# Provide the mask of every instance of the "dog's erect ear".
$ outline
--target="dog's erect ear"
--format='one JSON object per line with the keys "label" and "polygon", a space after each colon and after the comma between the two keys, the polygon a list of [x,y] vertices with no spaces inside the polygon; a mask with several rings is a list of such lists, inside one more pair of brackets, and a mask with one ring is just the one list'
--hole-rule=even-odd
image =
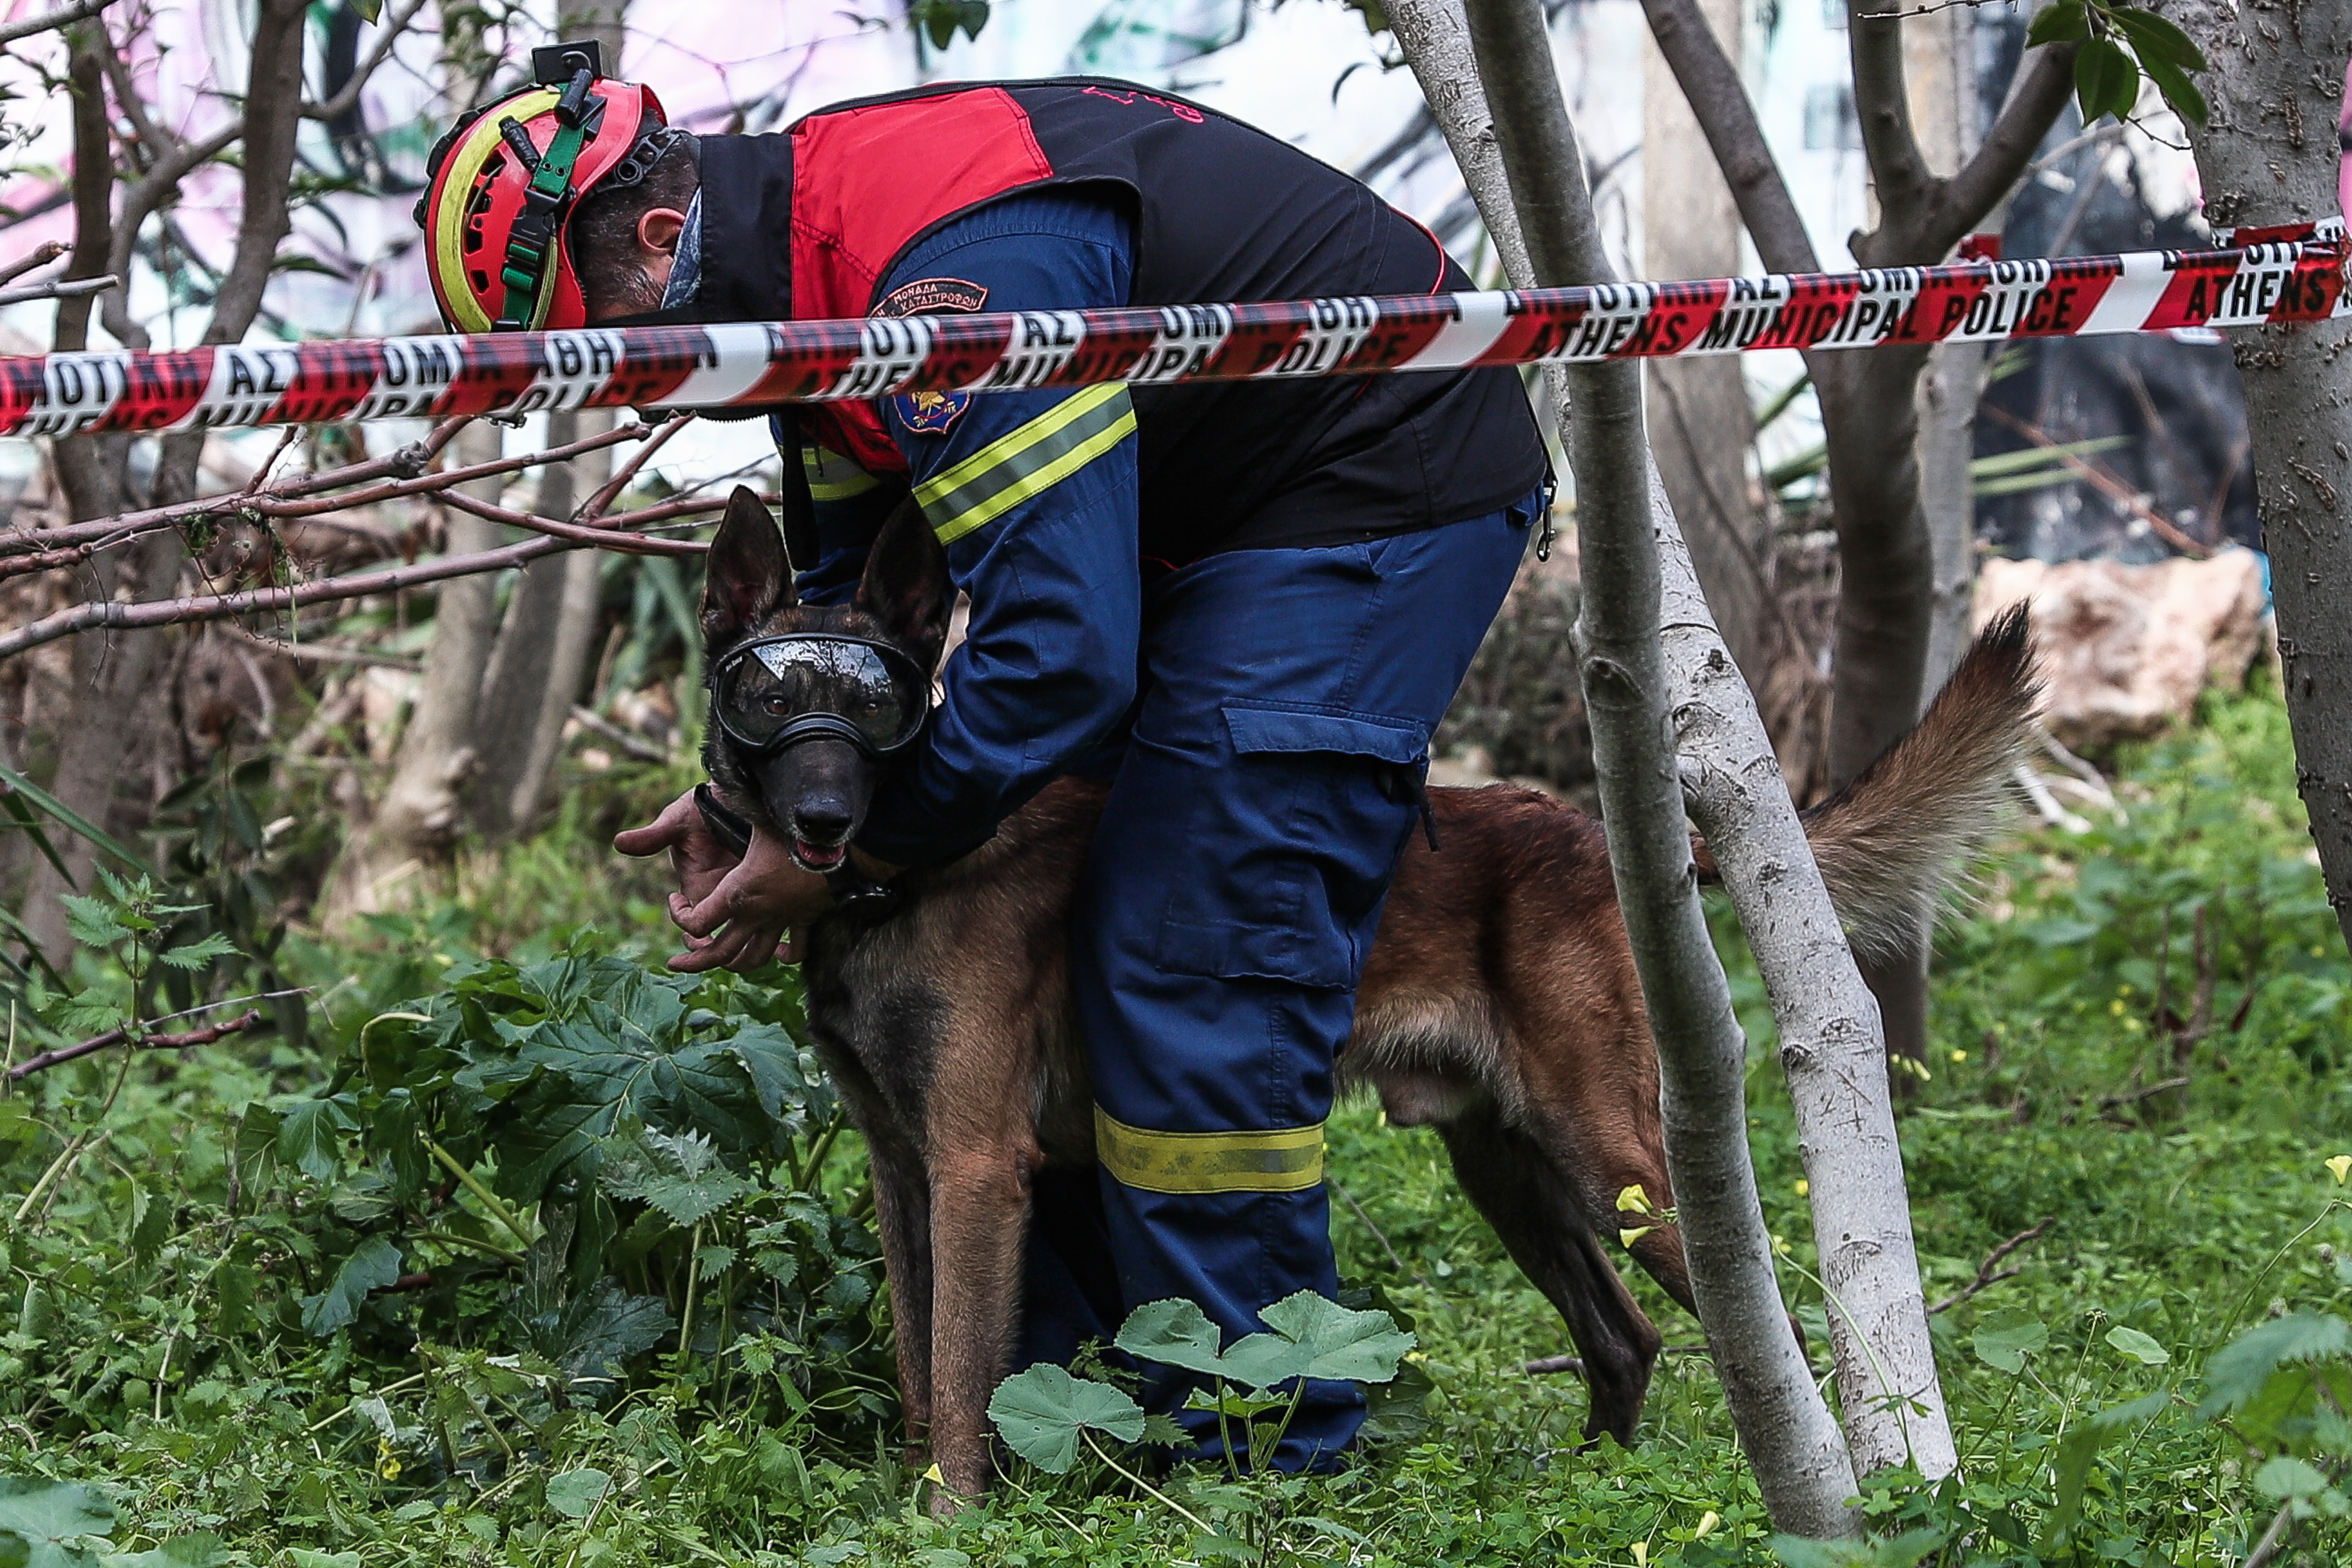
{"label": "dog's erect ear", "polygon": [[775,521],[753,490],[739,485],[731,494],[720,527],[708,556],[700,618],[707,641],[717,647],[733,640],[777,609],[789,607],[796,602],[792,567]]}
{"label": "dog's erect ear", "polygon": [[945,551],[936,538],[919,506],[909,497],[884,522],[870,551],[855,603],[881,624],[893,641],[901,644],[928,668],[935,667],[944,645],[953,594]]}

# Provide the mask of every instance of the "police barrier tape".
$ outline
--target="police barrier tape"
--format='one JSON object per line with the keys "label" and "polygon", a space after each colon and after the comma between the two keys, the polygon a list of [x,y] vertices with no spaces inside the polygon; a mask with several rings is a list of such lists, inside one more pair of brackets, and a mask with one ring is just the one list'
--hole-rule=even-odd
{"label": "police barrier tape", "polygon": [[1478,366],[2118,333],[2315,321],[2352,314],[2342,220],[2236,234],[2229,249],[1991,261],[1835,273],[1486,292],[711,325],[643,327],[0,358],[0,436],[241,426],[614,406],[680,409],[861,399],[898,393],[1329,376]]}

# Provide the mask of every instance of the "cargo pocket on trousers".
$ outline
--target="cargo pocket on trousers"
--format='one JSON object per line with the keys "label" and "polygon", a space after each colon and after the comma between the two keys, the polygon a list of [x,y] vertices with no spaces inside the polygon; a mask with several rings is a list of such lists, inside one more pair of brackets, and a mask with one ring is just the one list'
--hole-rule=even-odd
{"label": "cargo pocket on trousers", "polygon": [[1234,758],[1202,815],[1201,872],[1172,901],[1160,935],[1158,963],[1167,972],[1225,978],[1265,978],[1333,990],[1353,987],[1406,832],[1417,819],[1416,790],[1400,790],[1400,779],[1418,783],[1426,764],[1427,731],[1412,721],[1318,705],[1236,699],[1223,705]]}

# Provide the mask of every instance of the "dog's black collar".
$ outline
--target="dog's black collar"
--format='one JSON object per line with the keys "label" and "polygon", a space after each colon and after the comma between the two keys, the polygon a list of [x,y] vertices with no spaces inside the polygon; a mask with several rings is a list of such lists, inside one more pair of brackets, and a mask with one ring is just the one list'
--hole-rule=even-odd
{"label": "dog's black collar", "polygon": [[[846,857],[840,867],[823,874],[836,911],[865,924],[877,924],[895,914],[901,896],[887,884],[878,883],[856,869],[852,859]],[[754,830],[752,824],[721,802],[708,782],[697,784],[693,797],[708,828],[717,840],[740,858],[749,851]]]}

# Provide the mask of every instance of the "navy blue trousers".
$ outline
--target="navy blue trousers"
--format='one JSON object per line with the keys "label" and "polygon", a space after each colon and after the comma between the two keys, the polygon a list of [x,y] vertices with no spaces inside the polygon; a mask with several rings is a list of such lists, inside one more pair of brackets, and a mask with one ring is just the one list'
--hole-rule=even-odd
{"label": "navy blue trousers", "polygon": [[[1167,574],[1147,593],[1139,700],[1078,896],[1073,931],[1073,979],[1097,1102],[1098,1184],[1044,1184],[1029,1252],[1025,1359],[1065,1361],[1084,1337],[1109,1338],[1126,1310],[1172,1296],[1197,1301],[1231,1341],[1263,1328],[1258,1310],[1300,1289],[1337,1293],[1320,1132],[1332,1103],[1334,1057],[1351,1026],[1356,989],[1406,837],[1416,830],[1429,742],[1519,563],[1540,498],[1522,505],[1474,521],[1353,545],[1220,553]],[[1276,1462],[1292,1469],[1325,1463],[1351,1440],[1363,1412],[1352,1386],[1312,1385]],[[1150,1368],[1148,1405],[1175,1413],[1194,1379]],[[1214,1417],[1179,1416],[1213,1450]]]}

